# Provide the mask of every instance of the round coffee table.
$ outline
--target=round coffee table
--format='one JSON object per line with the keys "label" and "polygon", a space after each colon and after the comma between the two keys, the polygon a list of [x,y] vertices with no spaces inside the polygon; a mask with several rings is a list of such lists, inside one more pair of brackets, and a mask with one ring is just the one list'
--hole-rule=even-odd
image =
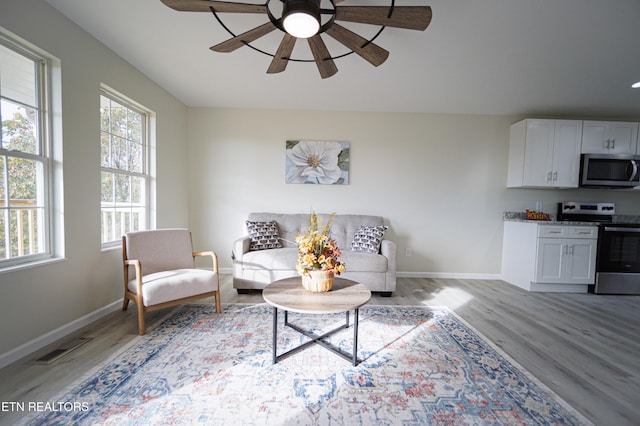
{"label": "round coffee table", "polygon": [[[315,343],[352,362],[354,366],[358,364],[357,355],[357,347],[359,308],[366,304],[371,298],[371,292],[366,286],[351,280],[336,278],[332,289],[327,292],[315,293],[305,290],[302,286],[300,277],[294,277],[276,281],[266,286],[263,291],[263,298],[273,309],[273,363],[274,363]],[[317,335],[289,322],[288,317],[288,312],[293,312],[305,314],[324,314],[345,313],[345,323],[337,328],[321,335]],[[311,339],[311,340],[282,354],[277,355],[277,335],[278,309],[282,309],[284,313],[284,324]],[[353,353],[347,354],[323,339],[350,326],[349,319],[350,311],[354,311],[353,333]]]}

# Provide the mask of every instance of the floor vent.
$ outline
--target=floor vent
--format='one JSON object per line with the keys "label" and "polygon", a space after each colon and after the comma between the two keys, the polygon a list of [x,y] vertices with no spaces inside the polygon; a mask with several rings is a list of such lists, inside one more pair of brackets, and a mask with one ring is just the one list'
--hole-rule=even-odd
{"label": "floor vent", "polygon": [[62,344],[58,348],[54,349],[37,359],[32,362],[38,364],[50,364],[58,360],[72,351],[83,345],[93,339],[89,337],[83,337],[71,340]]}

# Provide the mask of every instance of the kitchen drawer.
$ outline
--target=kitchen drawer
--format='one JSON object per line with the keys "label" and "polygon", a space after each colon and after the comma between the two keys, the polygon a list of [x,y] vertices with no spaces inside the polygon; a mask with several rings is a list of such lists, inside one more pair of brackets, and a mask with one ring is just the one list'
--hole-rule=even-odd
{"label": "kitchen drawer", "polygon": [[569,231],[568,238],[588,238],[593,239],[597,238],[598,234],[598,228],[594,226],[569,226]]}
{"label": "kitchen drawer", "polygon": [[538,225],[538,237],[553,238],[573,238],[580,239],[578,238],[592,239],[597,238],[598,232],[598,228],[595,226],[573,226],[551,225]]}

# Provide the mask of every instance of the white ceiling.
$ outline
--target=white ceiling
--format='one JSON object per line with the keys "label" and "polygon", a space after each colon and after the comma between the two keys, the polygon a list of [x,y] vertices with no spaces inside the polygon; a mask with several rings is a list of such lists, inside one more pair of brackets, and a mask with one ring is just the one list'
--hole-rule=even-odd
{"label": "white ceiling", "polygon": [[[640,80],[640,0],[396,0],[396,5],[429,4],[433,11],[432,23],[424,32],[387,27],[375,43],[390,51],[389,59],[377,69],[354,54],[335,61],[339,72],[331,78],[321,79],[314,63],[289,63],[285,73],[266,75],[271,58],[244,46],[232,53],[214,53],[208,48],[231,37],[210,13],[177,12],[157,0],[46,0],[53,6],[188,106],[416,112],[439,113],[629,118],[640,117],[640,89],[630,89],[631,84]],[[237,35],[267,21],[267,16],[251,14],[220,14],[226,25]],[[274,53],[282,36],[277,31],[260,40],[259,47]],[[371,36],[379,27],[355,24],[350,28],[364,36]],[[298,41],[293,56],[306,59],[310,57],[303,41]],[[340,5],[372,5],[381,0],[347,0]],[[344,52],[327,41],[332,54]]]}

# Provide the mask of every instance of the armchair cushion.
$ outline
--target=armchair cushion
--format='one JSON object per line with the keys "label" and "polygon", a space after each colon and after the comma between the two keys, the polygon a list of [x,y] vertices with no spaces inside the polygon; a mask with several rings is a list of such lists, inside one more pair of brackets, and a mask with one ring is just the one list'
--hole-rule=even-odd
{"label": "armchair cushion", "polygon": [[[194,269],[177,269],[175,270],[158,272],[144,275],[142,279],[142,299],[145,307],[151,306],[200,294],[212,292],[218,290],[218,274],[210,270]],[[137,295],[137,287],[135,279],[128,282],[128,290]]]}

